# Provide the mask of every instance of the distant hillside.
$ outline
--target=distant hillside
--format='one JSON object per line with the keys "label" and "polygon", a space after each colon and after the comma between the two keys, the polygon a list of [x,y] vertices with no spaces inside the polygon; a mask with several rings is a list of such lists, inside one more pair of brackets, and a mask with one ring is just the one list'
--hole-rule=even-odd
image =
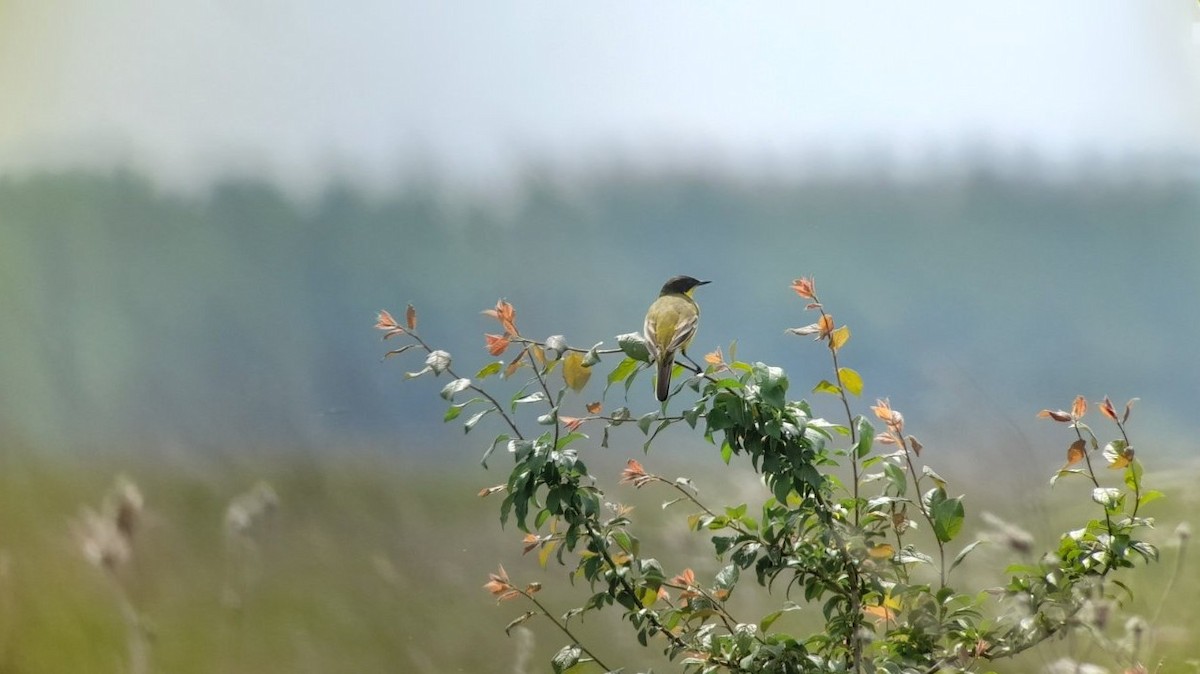
{"label": "distant hillside", "polygon": [[954,424],[959,410],[986,407],[993,421],[1028,420],[1037,406],[1066,401],[1074,394],[1137,396],[1165,420],[1189,419],[1200,371],[1193,345],[1200,341],[1200,183],[1098,177],[1047,181],[981,170],[918,180],[865,179],[740,182],[696,173],[603,172],[568,181],[533,173],[512,198],[472,197],[414,183],[383,197],[336,184],[310,203],[298,203],[270,184],[247,180],[223,181],[202,198],[168,195],[137,175],[80,173],[0,180],[0,379],[0,429],[42,445],[89,449],[149,442],[203,447],[260,444],[319,446],[396,440],[416,417],[426,424],[439,402],[428,384],[400,384],[404,363],[379,364],[382,347],[371,327],[375,310],[417,304],[425,334],[446,345],[465,363],[484,364],[482,333],[496,328],[477,313],[503,294],[516,304],[523,328],[541,337],[557,331],[585,345],[639,328],[645,306],[666,276],[684,272],[715,281],[701,291],[704,316],[697,351],[739,339],[741,356],[782,362],[805,387],[821,376],[824,361],[782,330],[806,320],[786,285],[795,276],[814,273],[823,295],[855,332],[848,356],[868,378],[868,395],[902,395],[934,423]]}

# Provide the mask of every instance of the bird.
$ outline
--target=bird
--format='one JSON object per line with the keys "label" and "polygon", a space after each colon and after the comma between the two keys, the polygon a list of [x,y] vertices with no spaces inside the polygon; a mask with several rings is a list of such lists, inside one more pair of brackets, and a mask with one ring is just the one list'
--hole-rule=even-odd
{"label": "bird", "polygon": [[692,295],[696,287],[709,283],[686,275],[671,277],[662,287],[659,295],[648,309],[644,324],[644,335],[649,353],[657,366],[657,379],[656,396],[659,401],[666,401],[670,390],[670,381],[676,353],[686,354],[686,349],[696,333],[700,310]]}

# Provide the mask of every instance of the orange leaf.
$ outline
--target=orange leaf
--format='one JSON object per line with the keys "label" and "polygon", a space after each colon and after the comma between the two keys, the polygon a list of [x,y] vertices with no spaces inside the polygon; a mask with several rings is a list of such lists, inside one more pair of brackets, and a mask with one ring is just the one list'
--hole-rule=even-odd
{"label": "orange leaf", "polygon": [[1048,418],[1060,422],[1068,422],[1072,420],[1071,415],[1063,410],[1056,410],[1042,409],[1037,415],[1038,418]]}
{"label": "orange leaf", "polygon": [[880,620],[889,621],[895,618],[898,607],[894,601],[889,598],[883,604],[875,606],[864,606],[862,610],[866,614]]}
{"label": "orange leaf", "polygon": [[406,312],[406,324],[409,330],[415,330],[417,326],[417,316],[415,308],[412,304],[408,304]]}
{"label": "orange leaf", "polygon": [[483,314],[491,317],[499,321],[505,330],[506,334],[514,336],[518,334],[515,326],[515,311],[512,305],[503,299],[499,299],[494,309],[490,309],[482,311]]}
{"label": "orange leaf", "polygon": [[828,337],[834,331],[834,323],[832,315],[828,314],[823,314],[817,323],[818,327],[818,337],[823,338]]}
{"label": "orange leaf", "polygon": [[1127,422],[1131,412],[1133,405],[1140,399],[1135,397],[1129,400],[1126,404],[1124,409],[1124,413],[1122,419],[1122,423]]}
{"label": "orange leaf", "polygon": [[689,568],[684,568],[686,569],[673,578],[670,582],[673,585],[677,585],[687,587],[695,586],[695,579],[694,572]]}
{"label": "orange leaf", "polygon": [[[877,417],[886,423],[891,430],[895,431],[896,436],[893,440],[900,438],[903,433],[904,419],[902,414],[895,410],[891,409],[889,399],[877,399],[877,404],[871,408]],[[880,438],[884,443],[888,442]]]}
{"label": "orange leaf", "polygon": [[399,327],[395,320],[387,310],[380,310],[377,315],[377,322],[375,326],[377,329],[384,330],[391,330]]}
{"label": "orange leaf", "polygon": [[385,332],[383,339],[386,340],[398,334],[404,334],[404,329],[399,326],[389,312],[385,310],[380,310],[377,315],[377,321],[374,327]]}
{"label": "orange leaf", "polygon": [[708,364],[716,366],[724,365],[723,356],[719,346],[717,349],[705,355],[704,359]]}
{"label": "orange leaf", "polygon": [[648,474],[640,463],[632,458],[627,461],[626,467],[622,472],[619,483],[630,483],[639,488],[654,479]]}
{"label": "orange leaf", "polygon": [[493,356],[499,356],[504,353],[510,344],[509,338],[505,336],[490,334],[485,334],[486,347],[489,353]]}
{"label": "orange leaf", "polygon": [[1086,414],[1087,408],[1087,402],[1084,396],[1080,395],[1076,397],[1072,407],[1071,416],[1076,420],[1081,419]]}
{"label": "orange leaf", "polygon": [[1085,457],[1086,451],[1086,442],[1082,439],[1078,439],[1069,446],[1066,466],[1070,466],[1081,461]]}
{"label": "orange leaf", "polygon": [[813,277],[801,277],[793,281],[791,287],[799,296],[809,300],[815,300],[815,287]]}
{"label": "orange leaf", "polygon": [[492,594],[498,597],[498,601],[504,601],[521,595],[511,584],[507,574],[502,565],[500,565],[498,573],[489,574],[489,580],[483,587]]}
{"label": "orange leaf", "polygon": [[870,408],[881,421],[887,422],[891,420],[892,416],[889,400],[885,399],[877,399],[877,404]]}
{"label": "orange leaf", "polygon": [[1115,408],[1107,395],[1099,405],[1101,413],[1112,420],[1117,421],[1118,419]]}
{"label": "orange leaf", "polygon": [[528,533],[523,537],[523,554],[526,554],[538,546],[540,542],[540,538],[536,534]]}
{"label": "orange leaf", "polygon": [[584,420],[580,418],[565,416],[559,416],[559,420],[569,432],[574,432],[579,429]]}
{"label": "orange leaf", "polygon": [[504,372],[504,376],[506,379],[510,377],[524,364],[524,359],[523,361],[525,351],[523,349],[522,352],[515,357],[506,367]]}
{"label": "orange leaf", "polygon": [[603,406],[601,402],[597,401],[586,405],[585,408],[589,414],[598,414],[603,410]]}
{"label": "orange leaf", "polygon": [[498,492],[508,489],[506,484],[497,485],[483,488],[478,493],[478,497],[485,497]]}

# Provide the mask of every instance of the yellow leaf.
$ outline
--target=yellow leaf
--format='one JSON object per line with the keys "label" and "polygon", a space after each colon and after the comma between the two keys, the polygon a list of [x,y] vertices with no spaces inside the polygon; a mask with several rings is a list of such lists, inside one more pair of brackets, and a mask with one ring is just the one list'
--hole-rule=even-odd
{"label": "yellow leaf", "polygon": [[845,343],[849,341],[851,334],[850,329],[845,324],[832,332],[831,337],[831,348],[836,351],[840,349]]}
{"label": "yellow leaf", "polygon": [[839,378],[844,389],[853,395],[860,396],[863,389],[863,381],[858,372],[850,368],[843,367],[838,369]]}
{"label": "yellow leaf", "polygon": [[644,608],[648,608],[656,602],[659,597],[659,593],[656,589],[648,587],[643,587],[639,592],[639,602]]}
{"label": "yellow leaf", "polygon": [[887,543],[883,543],[873,547],[868,550],[868,553],[871,557],[880,559],[891,558],[895,551],[894,546]]}
{"label": "yellow leaf", "polygon": [[587,383],[591,375],[591,369],[583,366],[583,355],[573,351],[566,354],[563,360],[563,367],[562,371],[565,383],[575,392],[581,391]]}
{"label": "yellow leaf", "polygon": [[551,540],[546,542],[545,542],[539,552],[538,559],[539,563],[542,568],[546,568],[550,557],[558,545],[558,540]]}
{"label": "yellow leaf", "polygon": [[866,614],[882,620],[890,620],[894,618],[901,608],[899,601],[888,594],[878,605],[870,606],[864,606],[862,610]]}

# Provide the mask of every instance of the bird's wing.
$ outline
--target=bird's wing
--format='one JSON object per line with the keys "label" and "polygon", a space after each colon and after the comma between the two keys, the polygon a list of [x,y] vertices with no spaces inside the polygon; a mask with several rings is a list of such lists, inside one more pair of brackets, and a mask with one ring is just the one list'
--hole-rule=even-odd
{"label": "bird's wing", "polygon": [[694,313],[685,317],[681,321],[677,318],[672,338],[667,348],[670,351],[676,351],[686,347],[696,332],[698,321],[698,314]]}
{"label": "bird's wing", "polygon": [[649,353],[653,360],[657,361],[659,359],[658,334],[659,325],[654,316],[654,312],[652,311],[647,314],[644,324],[643,332]]}

